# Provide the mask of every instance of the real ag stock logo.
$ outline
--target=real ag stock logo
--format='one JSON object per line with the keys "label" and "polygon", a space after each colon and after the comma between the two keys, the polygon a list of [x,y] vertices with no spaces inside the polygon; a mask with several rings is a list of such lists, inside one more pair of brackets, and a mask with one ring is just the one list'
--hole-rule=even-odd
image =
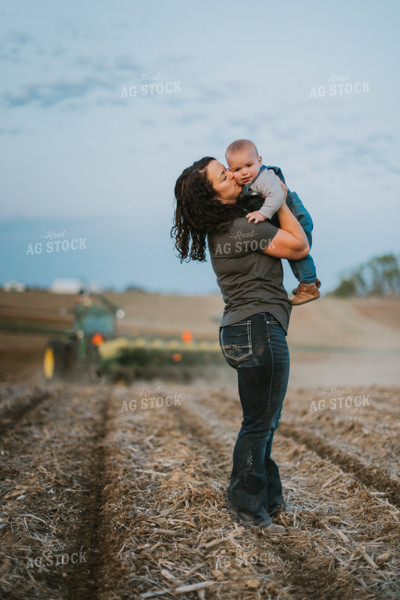
{"label": "real ag stock logo", "polygon": [[312,99],[322,98],[328,96],[332,97],[335,96],[343,96],[353,94],[370,93],[370,81],[358,81],[354,82],[350,81],[352,77],[348,72],[344,75],[339,75],[333,74],[324,80],[330,85],[313,86],[310,91],[309,98]]}
{"label": "real ag stock logo", "polygon": [[120,98],[137,97],[155,96],[165,94],[172,94],[181,93],[181,82],[176,80],[172,81],[160,81],[165,78],[160,72],[155,74],[143,74],[140,80],[136,80],[135,85],[123,86]]}
{"label": "real ag stock logo", "polygon": [[62,232],[47,231],[46,235],[39,236],[44,240],[43,242],[29,243],[26,251],[26,255],[56,254],[63,252],[87,250],[86,241],[87,237],[81,238],[77,238],[67,239],[70,235],[65,228]]}

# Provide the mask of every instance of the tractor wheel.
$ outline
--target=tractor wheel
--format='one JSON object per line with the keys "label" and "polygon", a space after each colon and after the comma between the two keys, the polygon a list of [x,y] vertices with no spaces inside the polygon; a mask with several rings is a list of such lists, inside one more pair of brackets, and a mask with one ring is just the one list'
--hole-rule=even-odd
{"label": "tractor wheel", "polygon": [[47,344],[45,348],[43,360],[43,370],[45,378],[49,382],[61,377],[65,376],[67,369],[67,345],[61,341],[57,340],[50,340]]}

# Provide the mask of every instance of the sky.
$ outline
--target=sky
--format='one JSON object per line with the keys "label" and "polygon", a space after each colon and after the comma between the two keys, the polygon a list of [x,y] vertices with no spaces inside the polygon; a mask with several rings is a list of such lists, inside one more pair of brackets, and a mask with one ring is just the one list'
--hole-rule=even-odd
{"label": "sky", "polygon": [[[374,256],[399,251],[400,121],[398,110],[400,75],[398,67],[400,4],[397,0],[339,0],[334,3],[317,0],[254,0],[240,1],[145,0],[82,1],[12,0],[0,2],[0,156],[1,205],[0,210],[0,283],[15,279],[28,285],[49,286],[57,278],[80,278],[104,288],[122,290],[131,285],[155,292],[195,294],[218,292],[211,263],[180,263],[170,237],[174,208],[174,184],[183,169],[207,154],[223,162],[225,147],[236,138],[249,138],[256,143],[265,165],[280,165],[290,189],[297,192],[314,220],[312,255],[325,292],[335,288],[343,273]],[[285,286],[290,289],[295,280],[285,265]]]}

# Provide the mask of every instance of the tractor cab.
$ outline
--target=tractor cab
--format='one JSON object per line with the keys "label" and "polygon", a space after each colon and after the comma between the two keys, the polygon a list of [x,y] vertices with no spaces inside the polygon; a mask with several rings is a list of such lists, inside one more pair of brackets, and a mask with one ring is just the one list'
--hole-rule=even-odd
{"label": "tractor cab", "polygon": [[97,348],[105,341],[116,337],[116,324],[115,320],[116,312],[114,305],[98,302],[98,298],[93,298],[89,296],[82,301],[76,304],[73,310],[74,316],[74,333],[77,344],[75,350],[80,360],[86,358],[93,359],[97,352]]}
{"label": "tractor cab", "polygon": [[114,311],[111,312],[110,310],[100,305],[92,304],[90,306],[79,304],[74,307],[74,329],[80,338],[82,336],[89,337],[97,334],[101,336],[105,339],[115,336],[116,332],[115,317]]}

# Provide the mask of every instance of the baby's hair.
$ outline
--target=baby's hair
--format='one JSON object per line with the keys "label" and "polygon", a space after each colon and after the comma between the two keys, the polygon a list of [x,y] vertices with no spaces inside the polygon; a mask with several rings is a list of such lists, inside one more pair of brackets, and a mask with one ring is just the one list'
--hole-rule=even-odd
{"label": "baby's hair", "polygon": [[259,156],[258,151],[256,146],[252,141],[245,139],[239,139],[234,141],[230,144],[226,150],[225,155],[225,156],[228,161],[228,157],[233,154],[233,153],[243,149],[244,148],[251,148],[255,153],[257,157]]}

